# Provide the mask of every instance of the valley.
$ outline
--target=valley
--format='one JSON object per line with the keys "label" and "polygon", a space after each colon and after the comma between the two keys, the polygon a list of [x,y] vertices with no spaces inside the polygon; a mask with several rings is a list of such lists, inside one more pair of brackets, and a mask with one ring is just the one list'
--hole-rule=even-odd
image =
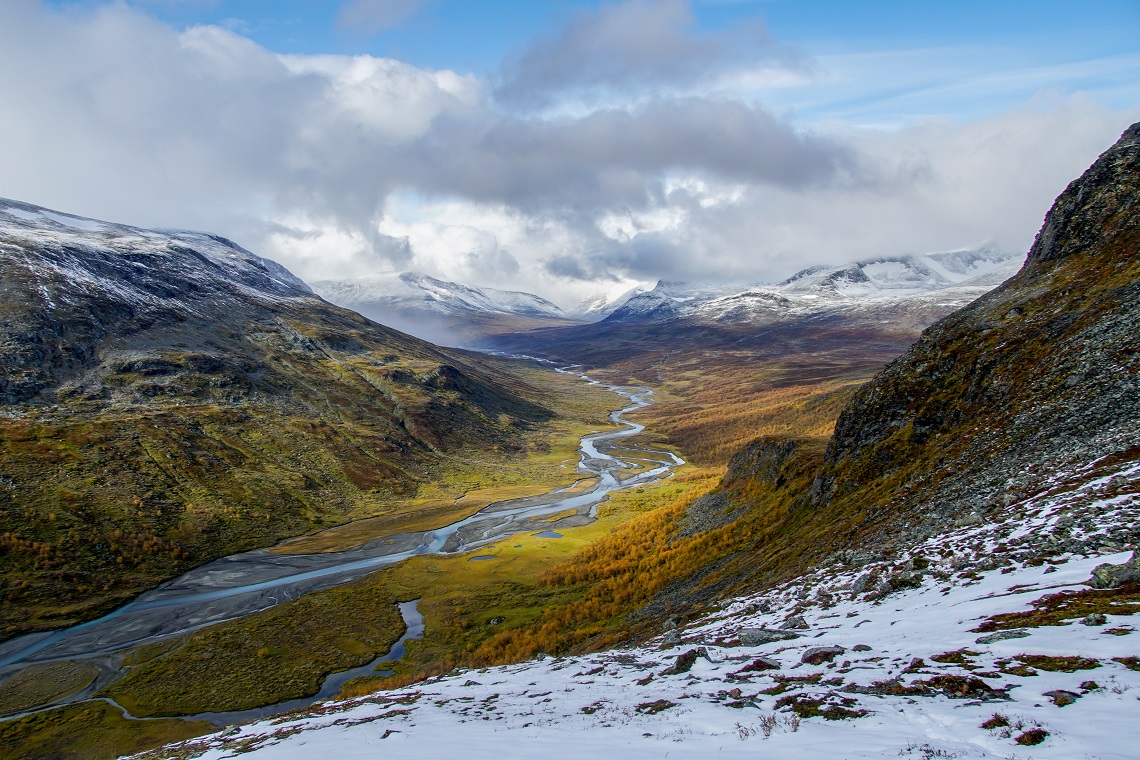
{"label": "valley", "polygon": [[[436,347],[316,298],[302,284],[225,240],[112,226],[57,222],[61,215],[10,201],[4,252],[13,273],[6,360],[4,577],[6,640],[0,643],[1,749],[16,756],[105,757],[152,749],[146,757],[302,756],[309,741],[331,753],[378,744],[417,754],[438,734],[445,754],[466,740],[488,749],[498,729],[567,757],[551,743],[573,726],[587,746],[627,748],[630,756],[754,755],[771,747],[822,759],[851,744],[850,756],[982,757],[1032,747],[1036,757],[1127,756],[1128,740],[1099,741],[1083,724],[1105,727],[1129,712],[1139,683],[1132,634],[1140,571],[1136,566],[1140,411],[1136,403],[1140,126],[1134,126],[1056,201],[1026,259],[977,251],[806,270],[780,285],[700,293],[672,282],[629,297],[602,320],[480,332],[481,352]],[[121,268],[138,256],[177,291],[149,301]],[[99,311],[80,334],[59,329],[59,309]],[[189,243],[210,266],[185,265]]]}

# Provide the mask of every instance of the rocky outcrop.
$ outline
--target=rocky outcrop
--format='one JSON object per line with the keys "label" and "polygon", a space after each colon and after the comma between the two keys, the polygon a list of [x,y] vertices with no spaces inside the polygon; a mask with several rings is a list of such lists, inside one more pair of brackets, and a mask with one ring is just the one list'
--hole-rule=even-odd
{"label": "rocky outcrop", "polygon": [[[1133,552],[1133,555],[1128,562],[1119,565],[1103,564],[1096,567],[1093,572],[1092,578],[1088,581],[1088,585],[1098,589],[1112,589],[1128,583],[1135,583],[1140,582],[1140,552]],[[1093,625],[1102,624],[1105,616],[1101,615],[1100,622],[1091,622],[1086,624]]]}
{"label": "rocky outcrop", "polygon": [[1071,183],[1055,202],[1029,253],[1028,261],[1031,265],[1058,260],[1102,247],[1105,241],[1121,237],[1134,240],[1140,235],[1140,177],[1136,171],[1140,160],[1140,122],[1126,130],[1113,148],[1105,153],[1078,179]]}

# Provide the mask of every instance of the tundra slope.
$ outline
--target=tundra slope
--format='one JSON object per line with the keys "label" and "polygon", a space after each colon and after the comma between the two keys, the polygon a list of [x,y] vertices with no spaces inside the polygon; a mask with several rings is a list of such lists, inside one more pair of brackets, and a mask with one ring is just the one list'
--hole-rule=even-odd
{"label": "tundra slope", "polygon": [[454,455],[478,449],[481,460],[513,461],[523,454],[528,431],[552,416],[532,387],[500,372],[493,360],[447,352],[323,301],[283,268],[211,234],[146,230],[77,217],[14,201],[0,201],[0,557],[0,639],[95,617],[147,588],[212,558],[265,545],[326,525],[382,512],[391,499],[415,494],[421,483],[461,464]]}
{"label": "tundra slope", "polygon": [[1002,756],[1127,758],[1135,752],[1135,693],[1140,684],[1131,618],[1140,608],[1136,554],[1140,500],[1140,405],[1136,396],[1140,159],[1140,125],[1135,125],[1056,200],[1021,272],[1002,287],[928,329],[920,342],[852,397],[829,442],[771,437],[757,441],[733,458],[722,486],[725,525],[753,537],[751,544],[676,583],[646,607],[676,615],[640,646],[464,673],[210,738],[156,752],[158,757],[220,757],[239,750],[285,758],[322,750],[350,756],[383,746],[388,756],[445,756],[462,748],[509,757],[543,751],[557,757],[584,753],[700,757],[716,752],[752,756],[766,748],[809,757],[963,757]]}

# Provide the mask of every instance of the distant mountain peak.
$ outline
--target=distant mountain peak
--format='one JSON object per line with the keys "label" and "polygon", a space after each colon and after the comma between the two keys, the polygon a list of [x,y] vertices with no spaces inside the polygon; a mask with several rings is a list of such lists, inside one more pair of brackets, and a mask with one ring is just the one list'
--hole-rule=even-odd
{"label": "distant mountain peak", "polygon": [[703,285],[663,279],[652,290],[633,293],[605,319],[611,323],[655,322],[680,318],[706,322],[726,322],[743,323],[755,318],[769,320],[780,315],[875,304],[910,298],[921,298],[940,293],[966,303],[1013,274],[1022,261],[1022,256],[984,247],[976,249],[931,254],[876,257],[841,265],[817,265],[803,269],[779,284],[754,286],[730,285]]}

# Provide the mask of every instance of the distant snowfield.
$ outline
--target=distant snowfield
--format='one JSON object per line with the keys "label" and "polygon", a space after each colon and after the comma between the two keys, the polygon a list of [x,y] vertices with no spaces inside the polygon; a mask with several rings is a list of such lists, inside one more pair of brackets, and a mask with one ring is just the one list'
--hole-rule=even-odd
{"label": "distant snowfield", "polygon": [[[764,594],[724,602],[718,612],[673,633],[670,647],[664,635],[642,647],[463,672],[353,701],[328,703],[309,712],[237,728],[150,753],[145,757],[194,757],[337,758],[787,758],[1137,758],[1140,750],[1140,674],[1111,659],[1140,655],[1140,634],[1132,631],[1131,616],[1109,615],[1105,625],[1083,625],[1076,617],[1065,625],[1023,629],[1020,637],[991,641],[971,630],[990,615],[1027,610],[1034,599],[1065,589],[1081,590],[1097,564],[1126,562],[1131,553],[1116,550],[1108,536],[1112,527],[1134,524],[1140,511],[1140,494],[1120,492],[1119,483],[1135,481],[1138,468],[1133,465],[1088,475],[1075,490],[1061,476],[1044,483],[1038,496],[1011,507],[1004,520],[964,526],[915,548],[909,556],[930,558],[920,585],[873,600],[851,590],[874,566],[824,568]],[[1111,548],[1100,556],[1060,555],[1039,566],[1002,558],[1061,534]],[[1073,672],[1002,673],[1022,654],[1088,658],[1098,665]],[[792,694],[867,715],[848,719],[797,718],[777,701]],[[755,646],[737,646],[741,628],[780,628],[795,614],[803,616],[802,637]],[[959,676],[957,683],[973,683],[963,695],[955,684],[920,695],[879,695],[866,688],[895,679],[905,688],[941,676]],[[829,646],[843,647],[830,663],[808,664],[801,661],[808,649]],[[679,655],[704,647],[688,672],[666,674]],[[1049,732],[1043,743],[1023,747],[1014,739],[1037,727]],[[967,663],[938,663],[932,656],[968,648]],[[1076,702],[1058,707],[1044,692],[1070,691]],[[981,725],[998,713],[1008,718],[1009,727],[986,729]],[[777,661],[778,669],[756,670],[760,656]]]}

